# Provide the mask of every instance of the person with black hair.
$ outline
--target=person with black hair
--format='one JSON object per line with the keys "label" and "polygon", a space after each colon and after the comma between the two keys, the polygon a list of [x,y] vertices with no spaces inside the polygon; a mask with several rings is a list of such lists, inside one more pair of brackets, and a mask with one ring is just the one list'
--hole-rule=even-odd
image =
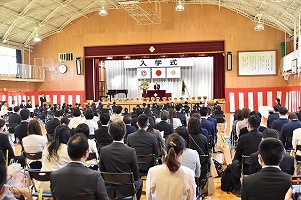
{"label": "person with black hair", "polygon": [[[235,160],[242,161],[242,155],[244,155],[248,156],[252,153],[256,152],[258,148],[259,143],[260,143],[262,138],[262,134],[258,129],[260,125],[260,120],[259,116],[255,115],[251,115],[248,119],[247,127],[249,131],[248,133],[240,137],[239,137],[235,155]],[[244,168],[244,174],[248,174],[248,169],[246,168]]]}
{"label": "person with black hair", "polygon": [[247,127],[248,118],[249,118],[251,111],[250,109],[245,107],[245,109],[244,107],[241,111],[241,114],[243,119],[242,120],[238,120],[236,126],[236,133],[237,137],[240,137],[240,130],[245,127]]}
{"label": "person with black hair", "polygon": [[121,113],[122,111],[122,107],[118,105],[119,106],[115,106],[115,109],[114,107],[113,112],[110,118],[111,121],[117,120],[121,120],[122,122],[123,118],[123,117]]}
{"label": "person with black hair", "polygon": [[201,120],[201,124],[202,128],[206,129],[208,131],[208,135],[211,136],[211,146],[213,147],[215,146],[216,138],[216,128],[214,122],[208,120],[208,114],[209,112],[207,107],[202,107],[200,110]]}
{"label": "person with black hair", "polygon": [[110,119],[110,118],[109,114],[105,113],[102,113],[100,116],[101,127],[95,130],[94,133],[94,137],[98,144],[99,143],[104,143],[109,144],[113,142],[113,138],[112,137],[109,133],[108,131],[108,127]]}
{"label": "person with black hair", "polygon": [[47,101],[45,96],[43,92],[40,97],[40,105],[41,107],[45,105],[46,105],[46,101]]}
{"label": "person with black hair", "polygon": [[196,187],[194,174],[192,170],[187,167],[180,165],[179,158],[183,153],[185,146],[185,142],[183,138],[177,134],[171,134],[169,138],[166,141],[166,148],[167,154],[164,160],[164,164],[155,166],[149,169],[146,182],[146,198],[149,200],[155,199],[174,200],[186,199],[189,200],[194,200],[196,196]]}
{"label": "person with black hair", "polygon": [[280,133],[283,125],[289,122],[288,117],[287,119],[287,115],[288,111],[287,108],[283,107],[280,107],[279,110],[279,119],[273,121],[271,125],[271,128],[277,130],[278,132],[279,133]]}
{"label": "person with black hair", "polygon": [[10,160],[14,158],[15,157],[14,152],[8,138],[7,132],[6,134],[4,133],[5,125],[5,120],[1,119],[0,120],[0,151],[2,151],[4,156],[5,155],[6,155],[7,150],[8,152],[8,159]]}
{"label": "person with black hair", "polygon": [[244,200],[250,199],[257,200],[283,200],[287,191],[290,187],[290,182],[291,176],[288,174],[280,170],[279,165],[283,157],[284,152],[284,148],[282,144],[278,139],[274,138],[265,138],[260,144],[258,150],[258,162],[262,165],[262,169],[258,172],[254,174],[247,176],[242,179],[241,194],[241,199]]}
{"label": "person with black hair", "polygon": [[[101,157],[99,165],[100,167],[100,171],[104,172],[117,173],[127,172],[131,171],[133,173],[135,184],[137,191],[137,199],[139,200],[141,196],[142,190],[142,181],[139,177],[139,173],[136,152],[134,148],[129,147],[125,145],[123,141],[126,133],[126,128],[124,122],[119,120],[115,120],[109,124],[109,132],[112,136],[114,140],[112,144],[104,147],[100,150]],[[108,193],[111,199],[119,198],[123,198],[131,195],[132,189],[131,191],[131,186],[108,186]]]}
{"label": "person with black hair", "polygon": [[182,106],[181,104],[178,104],[175,106],[177,118],[179,118],[181,121],[182,125],[186,127],[187,123],[186,119],[186,115],[185,114],[181,112]]}
{"label": "person with black hair", "polygon": [[152,128],[154,128],[160,131],[160,132],[163,131],[164,133],[164,138],[166,138],[171,134],[173,133],[173,126],[166,121],[169,119],[169,115],[168,111],[163,110],[161,113],[161,121],[159,123],[155,124],[156,125]]}
{"label": "person with black hair", "polygon": [[267,127],[270,128],[271,128],[271,126],[274,120],[280,119],[278,118],[280,117],[279,112],[280,106],[278,105],[276,105],[273,107],[274,111],[273,113],[269,114],[267,121]]}
{"label": "person with black hair", "polygon": [[[292,175],[294,174],[294,157],[289,155],[289,154],[284,153],[283,156],[283,158],[279,165],[281,170],[286,173]],[[258,152],[257,152],[250,154],[249,170],[250,174],[256,173],[257,172],[261,170],[262,166],[259,164],[258,159]],[[279,140],[279,134],[276,130],[270,129],[269,128],[263,131],[263,133],[262,140],[268,138],[275,138]]]}
{"label": "person with black hair", "polygon": [[54,132],[57,126],[59,126],[61,124],[60,117],[62,116],[62,112],[57,110],[56,112],[55,110],[54,117],[54,118],[50,120],[47,123],[46,121],[45,128],[47,132],[47,134],[54,134]]}
{"label": "person with black hair", "polygon": [[288,117],[289,122],[283,125],[281,129],[280,135],[280,139],[285,147],[285,149],[289,150],[293,149],[292,142],[293,135],[293,131],[298,128],[301,128],[301,123],[298,119],[297,115],[293,113],[291,114],[289,114]]}
{"label": "person with black hair", "polygon": [[193,170],[195,178],[196,177],[200,177],[201,171],[201,167],[200,162],[199,155],[197,151],[190,148],[191,140],[187,128],[183,126],[179,127],[174,131],[178,134],[185,140],[185,147],[183,151],[183,154],[179,157],[179,161],[181,164],[182,165],[187,167]]}
{"label": "person with black hair", "polygon": [[131,125],[132,119],[131,115],[127,114],[129,115],[124,115],[123,118],[123,122],[125,123],[126,127],[126,134],[124,138],[124,141],[126,145],[127,143],[127,139],[128,135],[137,131],[136,127]]}
{"label": "person with black hair", "polygon": [[71,162],[66,166],[62,168],[52,172],[50,175],[50,186],[52,195],[54,199],[59,199],[70,200],[79,199],[102,200],[109,200],[104,182],[102,177],[100,173],[85,167],[84,163],[89,155],[89,146],[87,138],[84,134],[79,133],[70,138],[67,144],[67,149]]}
{"label": "person with black hair", "polygon": [[85,135],[87,137],[89,146],[89,153],[95,153],[97,157],[91,160],[87,160],[85,163],[86,166],[91,168],[95,170],[98,169],[97,162],[98,164],[99,156],[98,151],[96,143],[94,139],[89,139],[90,134],[91,136],[89,126],[85,123],[80,123],[76,128],[75,132],[77,133],[81,133]]}
{"label": "person with black hair", "polygon": [[[248,133],[248,129],[249,128],[245,127],[241,129],[240,130],[240,137],[245,134]],[[256,111],[252,111],[250,114],[251,115],[256,115],[260,118],[260,122],[261,120],[262,116],[260,112]],[[261,133],[262,132],[266,129],[268,128],[265,126],[260,125],[258,129]]]}
{"label": "person with black hair", "polygon": [[20,124],[18,124],[15,128],[15,135],[19,140],[21,142],[23,138],[27,136],[27,129],[30,115],[30,111],[27,109],[22,109],[20,112],[21,121]]}
{"label": "person with black hair", "polygon": [[70,120],[69,124],[69,128],[76,128],[80,123],[84,123],[85,119],[82,117],[81,116],[81,112],[79,108],[74,108],[72,111],[72,116],[73,116]]}
{"label": "person with black hair", "polygon": [[85,122],[89,127],[90,135],[94,135],[95,130],[98,129],[98,125],[96,121],[94,120],[93,119],[95,115],[94,114],[94,113],[92,109],[86,109],[84,114],[85,116],[84,124]]}
{"label": "person with black hair", "polygon": [[280,108],[281,106],[281,102],[280,98],[276,98],[275,101],[277,106],[278,105]]}
{"label": "person with black hair", "polygon": [[[129,135],[128,134],[128,138],[127,142],[128,146],[133,147],[136,151],[137,155],[145,155],[154,154],[156,158],[158,155],[158,146],[156,136],[148,132],[147,131],[149,124],[148,116],[144,114],[140,114],[138,118],[138,122],[139,130]],[[140,171],[147,171],[151,166],[148,164],[144,165],[141,165]]]}
{"label": "person with black hair", "polygon": [[137,128],[135,129],[139,129],[139,128],[137,124],[137,120],[140,114],[141,115],[143,113],[143,109],[142,109],[139,107],[138,107],[134,109],[133,107],[133,113],[131,114],[132,118],[132,122],[131,124]]}

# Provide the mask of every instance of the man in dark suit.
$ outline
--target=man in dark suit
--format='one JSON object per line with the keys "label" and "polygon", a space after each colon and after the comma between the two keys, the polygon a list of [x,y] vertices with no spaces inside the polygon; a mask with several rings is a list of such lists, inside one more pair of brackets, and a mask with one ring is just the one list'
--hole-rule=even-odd
{"label": "man in dark suit", "polygon": [[164,131],[164,138],[166,138],[171,134],[173,133],[173,126],[168,123],[167,124],[167,120],[169,117],[169,113],[167,111],[163,110],[161,113],[161,121],[159,123],[155,124],[156,125],[152,128],[159,130],[160,132],[163,131]]}
{"label": "man in dark suit", "polygon": [[282,127],[280,134],[280,139],[283,143],[283,144],[287,150],[293,149],[292,143],[293,131],[298,128],[301,128],[301,124],[299,120],[298,119],[297,115],[293,113],[294,114],[289,114],[288,119],[289,119],[289,123],[284,124]]}
{"label": "man in dark suit", "polygon": [[157,83],[157,80],[154,85],[154,90],[160,90],[160,84]]}
{"label": "man in dark suit", "polygon": [[32,100],[28,100],[26,106],[26,108],[32,108],[33,107],[31,101]]}
{"label": "man in dark suit", "polygon": [[15,127],[15,135],[19,140],[21,142],[23,138],[27,136],[27,134],[28,120],[30,116],[30,112],[29,110],[25,108],[20,111],[21,123]]}
{"label": "man in dark suit", "polygon": [[[285,153],[283,153],[283,158],[281,162],[280,163],[280,169],[284,172],[288,174],[293,175],[294,173],[294,157],[289,155]],[[258,159],[258,152],[257,152],[250,154],[250,161],[249,170],[250,174],[256,173],[262,169],[262,166],[259,164]],[[262,139],[269,138],[274,138],[279,139],[279,134],[276,130],[270,129],[266,129],[263,133]]]}
{"label": "man in dark suit", "polygon": [[179,104],[178,104],[175,106],[177,117],[178,118],[181,120],[182,125],[186,127],[187,123],[186,119],[186,115],[181,112],[181,110],[182,106]]}
{"label": "man in dark suit", "polygon": [[[139,129],[138,131],[133,133],[128,136],[128,146],[133,147],[136,151],[137,155],[145,155],[154,154],[156,158],[158,155],[157,141],[156,136],[148,132],[147,131],[149,123],[148,115],[142,114],[138,116],[138,123]],[[147,164],[148,165],[140,165],[140,166],[139,170],[144,172],[146,171],[147,173],[148,169],[152,166]]]}
{"label": "man in dark suit", "polygon": [[[133,172],[136,187],[138,190],[137,195],[137,199],[139,200],[141,196],[142,190],[142,181],[139,177],[137,158],[135,149],[127,146],[123,142],[123,140],[126,132],[126,128],[124,123],[120,120],[117,120],[110,123],[109,131],[112,135],[114,142],[106,147],[101,148],[100,168],[100,171],[105,172],[116,173],[129,172],[129,171]],[[108,191],[109,197],[112,199],[119,198],[123,198],[132,195],[133,191],[131,190],[132,186],[108,186]]]}
{"label": "man in dark suit", "polygon": [[259,153],[258,157],[259,161],[263,168],[258,172],[254,174],[247,176],[242,179],[242,184],[241,188],[242,200],[250,199],[257,200],[283,200],[287,191],[290,187],[290,175],[280,170],[279,165],[283,157],[284,149],[283,145],[278,139],[272,138],[267,138],[262,141],[259,146]]}
{"label": "man in dark suit", "polygon": [[273,113],[268,116],[267,123],[267,127],[270,128],[271,128],[271,126],[274,120],[280,119],[278,118],[280,117],[279,112],[280,106],[276,105],[272,108],[274,109],[274,113]]}
{"label": "man in dark suit", "polygon": [[283,125],[289,122],[289,121],[286,115],[288,112],[288,110],[284,107],[280,107],[279,110],[279,115],[280,115],[279,119],[273,121],[271,125],[271,128],[277,130],[278,132],[279,133],[280,133]]}
{"label": "man in dark suit", "polygon": [[[19,114],[20,108],[19,106],[16,106],[12,109],[14,109],[14,112],[8,115],[8,120],[9,124],[17,126],[19,123],[20,125],[21,119],[21,118]],[[13,128],[9,128],[9,132],[11,133],[15,133],[15,129]]]}
{"label": "man in dark suit", "polygon": [[126,134],[124,138],[124,143],[127,144],[127,139],[128,135],[137,131],[136,127],[131,125],[132,119],[131,115],[129,114],[125,115],[123,117],[123,122],[125,123],[126,127]]}
{"label": "man in dark suit", "polygon": [[[240,129],[240,137],[245,134],[249,132],[248,131],[247,127],[243,127],[245,128]],[[252,111],[250,114],[250,115],[254,115],[254,114],[258,116],[260,119],[261,121],[262,116],[260,112],[256,111]],[[261,126],[257,129],[261,132],[263,132],[267,127],[259,125]]]}
{"label": "man in dark suit", "polygon": [[104,143],[109,144],[113,142],[113,139],[111,135],[109,134],[108,129],[108,125],[110,118],[109,114],[105,113],[102,113],[100,116],[100,120],[101,124],[102,124],[100,128],[95,130],[94,133],[95,141],[96,139],[97,143]]}
{"label": "man in dark suit", "polygon": [[68,154],[71,160],[71,162],[66,166],[57,170],[52,172],[50,176],[50,186],[52,195],[54,199],[58,199],[71,200],[78,199],[101,200],[109,200],[104,182],[102,177],[100,173],[85,167],[84,163],[89,155],[89,146],[87,138],[84,134],[79,133],[70,138],[68,142]]}
{"label": "man in dark suit", "polygon": [[57,126],[60,125],[60,121],[59,117],[63,116],[62,115],[62,112],[59,110],[57,110],[54,114],[54,118],[47,122],[46,121],[45,128],[47,132],[47,134],[54,134],[54,131]]}
{"label": "man in dark suit", "polygon": [[216,130],[214,122],[210,121],[206,118],[208,118],[208,108],[206,107],[202,107],[200,110],[201,120],[201,124],[202,128],[206,129],[207,130],[209,135],[211,135],[212,140],[211,142],[213,147],[215,146],[216,138],[217,138],[216,135]]}
{"label": "man in dark suit", "polygon": [[8,151],[8,154],[9,160],[14,158],[14,152],[10,143],[8,137],[7,133],[3,133],[5,126],[5,121],[2,119],[0,119],[0,151],[2,151],[4,156],[5,154],[6,156],[6,151]]}
{"label": "man in dark suit", "polygon": [[46,100],[47,101],[45,96],[44,93],[42,93],[40,98],[40,102],[41,106],[44,106],[46,104]]}

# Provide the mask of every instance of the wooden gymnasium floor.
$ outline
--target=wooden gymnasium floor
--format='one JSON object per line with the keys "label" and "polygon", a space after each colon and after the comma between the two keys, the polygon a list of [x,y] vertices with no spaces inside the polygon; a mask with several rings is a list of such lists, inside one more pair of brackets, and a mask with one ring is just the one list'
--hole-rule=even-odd
{"label": "wooden gymnasium floor", "polygon": [[[210,200],[217,200],[221,199],[222,200],[239,200],[240,198],[230,193],[231,194],[227,194],[226,192],[221,191],[220,186],[220,178],[214,178],[214,182],[216,190],[214,195],[209,196],[205,197],[205,199]],[[232,119],[230,119],[232,115],[231,113],[227,113],[224,115],[226,115],[225,117],[227,121],[227,126],[225,134],[229,136],[230,136],[230,133],[232,125]],[[16,145],[15,148],[15,153],[16,155],[20,155],[21,151],[21,147],[20,145]],[[146,200],[145,194],[146,193],[142,194],[141,200]],[[42,126],[43,134],[47,133],[46,132],[44,126]],[[146,185],[145,181],[143,182],[144,188],[143,186],[143,191],[145,191],[145,185]],[[262,123],[266,124],[266,120]]]}

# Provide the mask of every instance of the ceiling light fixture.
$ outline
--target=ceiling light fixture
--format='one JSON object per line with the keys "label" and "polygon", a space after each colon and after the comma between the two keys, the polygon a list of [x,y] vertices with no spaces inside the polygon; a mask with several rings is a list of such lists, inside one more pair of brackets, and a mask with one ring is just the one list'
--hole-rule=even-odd
{"label": "ceiling light fixture", "polygon": [[185,7],[184,9],[184,6],[181,1],[179,1],[175,9],[177,10],[175,11],[180,11],[178,12],[183,11],[184,11]]}
{"label": "ceiling light fixture", "polygon": [[107,16],[108,14],[108,13],[104,6],[102,6],[100,12],[99,10],[99,15],[102,16]]}
{"label": "ceiling light fixture", "polygon": [[33,40],[35,42],[41,42],[43,40],[38,36],[40,35],[36,34]]}
{"label": "ceiling light fixture", "polygon": [[254,31],[263,31],[264,29],[264,24],[260,22],[258,22],[254,27]]}

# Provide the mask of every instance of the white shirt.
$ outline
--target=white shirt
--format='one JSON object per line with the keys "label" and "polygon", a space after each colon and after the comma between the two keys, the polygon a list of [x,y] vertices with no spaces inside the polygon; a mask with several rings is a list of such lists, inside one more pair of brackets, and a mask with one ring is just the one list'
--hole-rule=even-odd
{"label": "white shirt", "polygon": [[[174,130],[178,127],[182,126],[181,120],[178,118],[173,118],[173,128]],[[170,124],[170,120],[168,118],[167,122]]]}
{"label": "white shirt", "polygon": [[149,200],[195,200],[196,196],[196,190],[195,179],[194,174],[192,170],[186,167],[182,166],[174,173],[169,171],[168,167],[164,164],[158,165],[150,168],[147,176],[146,185],[146,199]]}
{"label": "white shirt", "polygon": [[25,152],[30,153],[44,152],[43,151],[45,146],[47,142],[47,138],[41,135],[32,134],[27,136],[22,139],[22,142]]}
{"label": "white shirt", "polygon": [[84,123],[85,119],[86,118],[82,118],[81,116],[77,117],[74,117],[70,119],[69,126],[71,128],[76,128],[79,124]]}
{"label": "white shirt", "polygon": [[87,121],[87,119],[83,122],[86,123],[89,127],[89,133],[90,135],[94,135],[94,131],[99,128],[98,127],[97,121],[96,123],[93,119],[88,119]]}
{"label": "white shirt", "polygon": [[41,171],[53,171],[61,168],[66,166],[71,160],[69,156],[68,157],[67,145],[61,143],[58,149],[57,153],[59,156],[58,161],[55,157],[51,157],[49,162],[48,158],[49,154],[48,148],[49,144],[46,145],[43,152],[42,162],[42,166]]}
{"label": "white shirt", "polygon": [[240,129],[245,128],[243,127],[247,127],[247,124],[248,120],[246,117],[244,120],[240,121],[237,122],[236,127],[236,133],[239,138],[240,133]]}
{"label": "white shirt", "polygon": [[96,143],[94,139],[88,139],[89,149],[89,153],[96,153],[96,158],[98,159],[93,159],[85,162],[85,165],[89,167],[90,166],[99,164],[98,163],[99,157],[97,149]]}
{"label": "white shirt", "polygon": [[193,170],[195,178],[196,177],[200,177],[201,168],[199,156],[198,152],[189,148],[185,148],[182,155],[179,157],[179,161],[181,164],[182,165],[187,167]]}
{"label": "white shirt", "polygon": [[[301,145],[301,128],[298,128],[293,131],[292,144],[293,148],[296,150],[297,145]],[[301,156],[301,151],[298,150],[296,153],[296,155]]]}

